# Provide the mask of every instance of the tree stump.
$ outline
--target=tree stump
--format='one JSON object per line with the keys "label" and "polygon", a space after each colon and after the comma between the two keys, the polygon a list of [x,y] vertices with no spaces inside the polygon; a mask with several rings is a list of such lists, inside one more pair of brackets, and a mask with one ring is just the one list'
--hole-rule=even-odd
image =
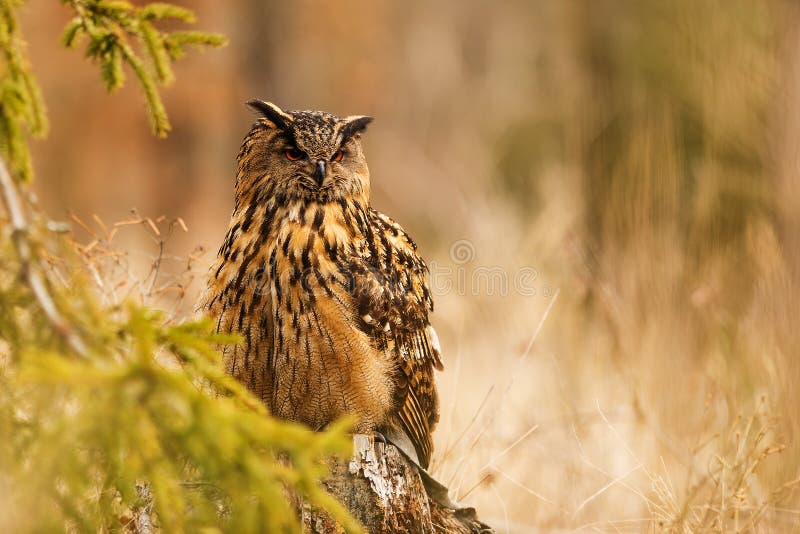
{"label": "tree stump", "polygon": [[[394,445],[378,441],[368,435],[353,435],[354,450],[350,460],[330,459],[330,475],[322,482],[327,491],[344,505],[353,517],[359,521],[370,534],[393,534],[398,533],[427,534],[442,533],[465,534],[493,534],[493,530],[478,519],[474,509],[460,506],[449,499],[446,488],[423,471]],[[143,501],[143,505],[121,520],[124,532],[135,534],[151,534],[159,531],[155,517],[150,489],[148,483],[139,483],[136,488]],[[326,514],[301,501],[297,504],[304,531],[313,534],[343,534],[343,528]]]}
{"label": "tree stump", "polygon": [[[474,509],[461,507],[451,501],[447,495],[447,489],[423,471],[392,444],[378,441],[367,435],[355,435],[353,439],[354,447],[353,456],[348,460],[332,460],[330,466],[331,474],[323,483],[327,490],[345,506],[350,512],[371,534],[410,533],[428,534],[445,532],[450,533],[480,534],[493,532],[491,528],[478,520]],[[315,534],[337,534],[343,531],[329,516],[306,505],[301,505],[300,510],[303,527],[307,532]]]}

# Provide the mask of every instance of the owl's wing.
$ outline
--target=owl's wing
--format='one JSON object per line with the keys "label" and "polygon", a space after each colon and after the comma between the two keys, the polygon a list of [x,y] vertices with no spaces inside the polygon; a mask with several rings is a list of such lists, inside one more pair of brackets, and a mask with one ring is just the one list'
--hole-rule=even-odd
{"label": "owl's wing", "polygon": [[433,307],[427,280],[427,267],[416,251],[416,245],[397,223],[380,213],[370,210],[368,217],[370,221],[366,246],[350,271],[354,274],[354,293],[363,330],[368,333],[377,347],[393,357],[396,363],[396,371],[394,376],[397,423],[414,445],[421,466],[427,468],[433,449],[431,433],[439,418],[438,399],[434,384],[433,369],[443,369],[439,344],[435,330],[430,324],[428,316]]}

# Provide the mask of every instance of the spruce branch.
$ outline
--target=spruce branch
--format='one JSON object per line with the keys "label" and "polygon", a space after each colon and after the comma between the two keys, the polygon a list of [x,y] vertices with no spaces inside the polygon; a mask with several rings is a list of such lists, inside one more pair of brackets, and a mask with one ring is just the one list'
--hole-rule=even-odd
{"label": "spruce branch", "polygon": [[65,27],[61,40],[64,46],[74,48],[79,38],[84,37],[88,40],[85,55],[100,65],[101,76],[107,89],[112,92],[123,86],[125,80],[122,65],[126,63],[133,72],[144,98],[153,133],[160,137],[166,136],[170,129],[170,123],[157,87],[169,85],[174,79],[172,63],[184,55],[188,47],[221,47],[228,41],[220,34],[201,32],[165,32],[158,29],[154,23],[162,20],[171,19],[190,24],[196,22],[192,10],[170,4],[157,2],[137,7],[126,1],[108,0],[61,0],[75,12],[75,16]]}
{"label": "spruce branch", "polygon": [[[61,37],[62,46],[75,48],[79,39],[86,38],[85,55],[99,65],[101,77],[107,90],[113,93],[125,84],[124,63],[130,68],[141,90],[153,133],[165,138],[171,127],[159,90],[173,81],[172,63],[183,57],[189,47],[220,47],[228,43],[224,36],[214,33],[190,31],[160,31],[155,24],[168,18],[192,25],[196,19],[192,11],[172,4],[157,2],[138,7],[124,0],[61,0],[75,15],[66,25]],[[17,23],[16,10],[24,4],[24,0],[0,0],[0,54],[2,73],[0,80],[0,154],[7,163],[11,175],[25,182],[32,180],[33,172],[27,136],[43,138],[49,129],[41,90],[28,61]]]}
{"label": "spruce branch", "polygon": [[19,33],[15,10],[23,3],[19,0],[0,0],[0,56],[4,70],[0,85],[0,154],[8,162],[11,171],[23,181],[30,181],[33,173],[29,149],[26,135],[29,134],[36,138],[42,138],[47,134],[48,126],[44,104],[39,86],[33,75],[24,49],[25,45]]}

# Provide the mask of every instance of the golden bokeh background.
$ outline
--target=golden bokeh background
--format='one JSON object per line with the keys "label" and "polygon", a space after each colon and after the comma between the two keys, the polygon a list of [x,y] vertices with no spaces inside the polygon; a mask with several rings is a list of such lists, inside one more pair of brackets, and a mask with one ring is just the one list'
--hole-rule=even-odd
{"label": "golden bokeh background", "polygon": [[[31,0],[22,20],[32,62],[43,87],[51,120],[50,138],[35,143],[36,190],[51,216],[125,220],[131,208],[146,216],[182,217],[190,230],[170,237],[168,254],[183,257],[200,245],[206,249],[187,301],[194,299],[226,229],[232,203],[234,157],[253,119],[243,102],[256,96],[289,109],[321,109],[342,115],[367,114],[376,117],[364,138],[372,175],[374,206],[395,218],[413,235],[435,274],[435,322],[444,348],[446,371],[438,376],[443,417],[436,433],[435,474],[500,532],[568,529],[642,531],[723,507],[720,517],[744,516],[768,502],[761,527],[782,531],[797,522],[800,497],[793,490],[800,462],[800,337],[797,314],[800,291],[800,68],[798,10],[789,1],[625,0],[382,2],[176,1],[197,11],[199,29],[221,32],[231,40],[227,48],[191,54],[175,66],[177,82],[163,93],[174,129],[166,140],[152,137],[137,87],[131,82],[116,95],[105,95],[96,70],[76,52],[62,49],[56,39],[70,14],[56,3]],[[739,461],[759,446],[748,441],[741,422],[756,410],[763,441],[786,447],[749,470]],[[145,231],[120,236],[134,263],[145,266],[155,248]],[[724,474],[741,481],[734,489],[708,489],[716,457],[726,459]]]}

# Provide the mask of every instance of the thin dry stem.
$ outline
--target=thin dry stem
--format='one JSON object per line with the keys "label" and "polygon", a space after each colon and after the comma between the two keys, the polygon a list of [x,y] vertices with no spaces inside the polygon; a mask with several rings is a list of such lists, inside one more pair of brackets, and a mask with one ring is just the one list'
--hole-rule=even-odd
{"label": "thin dry stem", "polygon": [[2,190],[4,203],[10,218],[13,242],[19,256],[22,274],[30,288],[40,307],[53,328],[64,340],[73,352],[81,356],[86,356],[88,352],[86,345],[80,337],[68,323],[64,320],[48,290],[47,285],[40,272],[38,264],[33,256],[28,238],[30,230],[18,192],[17,186],[11,177],[4,161],[0,160],[0,186]]}

